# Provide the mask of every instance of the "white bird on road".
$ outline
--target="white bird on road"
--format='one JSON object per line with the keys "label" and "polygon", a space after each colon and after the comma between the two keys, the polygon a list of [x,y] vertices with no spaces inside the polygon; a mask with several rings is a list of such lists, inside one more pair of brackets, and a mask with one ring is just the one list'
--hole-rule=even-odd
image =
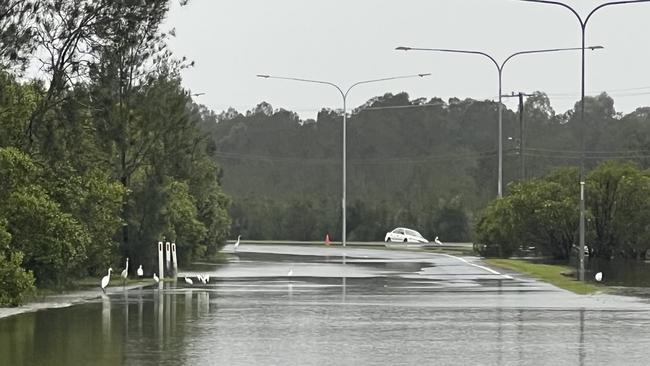
{"label": "white bird on road", "polygon": [[602,272],[599,272],[595,274],[595,280],[598,282],[602,281]]}
{"label": "white bird on road", "polygon": [[438,236],[436,236],[434,240],[434,243],[438,245],[443,245],[443,244],[438,238]]}
{"label": "white bird on road", "polygon": [[153,280],[157,283],[159,283],[160,280],[156,273],[153,273]]}
{"label": "white bird on road", "polygon": [[139,278],[143,277],[143,270],[142,265],[139,265],[139,268],[137,270],[137,275]]}
{"label": "white bird on road", "polygon": [[236,243],[234,245],[234,252],[236,252],[239,245],[240,245],[240,241],[241,235],[238,235],[238,237]]}
{"label": "white bird on road", "polygon": [[101,287],[103,292],[105,293],[105,289],[108,285],[109,283],[112,270],[112,268],[109,268],[108,271],[108,275],[104,276],[101,280]]}
{"label": "white bird on road", "polygon": [[193,285],[193,281],[190,278],[186,277],[184,278],[186,283],[190,285]]}
{"label": "white bird on road", "polygon": [[128,267],[129,259],[127,256],[126,260],[126,264],[125,269],[121,272],[121,276],[123,280],[123,286],[124,286],[126,281],[128,277]]}

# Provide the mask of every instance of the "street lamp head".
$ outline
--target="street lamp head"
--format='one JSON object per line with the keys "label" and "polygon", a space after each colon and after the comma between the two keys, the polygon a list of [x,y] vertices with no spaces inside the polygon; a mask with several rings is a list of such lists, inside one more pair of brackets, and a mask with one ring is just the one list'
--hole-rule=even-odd
{"label": "street lamp head", "polygon": [[586,47],[591,50],[604,49],[604,47],[599,45],[597,46],[592,46]]}
{"label": "street lamp head", "polygon": [[395,50],[400,50],[405,51],[412,50],[412,48],[410,47],[398,46],[400,47],[396,47]]}
{"label": "street lamp head", "polygon": [[420,77],[426,77],[431,75],[431,73],[422,73],[417,75]]}
{"label": "street lamp head", "polygon": [[255,75],[260,78],[270,78],[270,75],[260,74]]}

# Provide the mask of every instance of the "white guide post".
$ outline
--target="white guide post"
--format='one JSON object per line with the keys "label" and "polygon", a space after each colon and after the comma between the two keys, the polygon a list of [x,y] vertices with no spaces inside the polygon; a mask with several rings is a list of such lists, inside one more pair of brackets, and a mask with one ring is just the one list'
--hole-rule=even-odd
{"label": "white guide post", "polygon": [[164,277],[163,258],[163,242],[158,242],[158,256],[159,272],[158,274],[160,279],[163,279]]}

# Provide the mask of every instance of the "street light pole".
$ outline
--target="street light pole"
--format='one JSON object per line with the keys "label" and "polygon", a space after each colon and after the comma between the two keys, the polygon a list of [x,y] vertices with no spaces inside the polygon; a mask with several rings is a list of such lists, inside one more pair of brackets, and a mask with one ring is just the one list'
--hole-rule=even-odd
{"label": "street light pole", "polygon": [[[616,1],[601,4],[590,11],[584,20],[571,6],[558,1],[538,0],[519,0],[521,1],[554,5],[560,6],[565,8],[572,12],[576,17],[581,27],[581,42],[582,46],[581,51],[581,109],[580,118],[582,130],[586,130],[584,114],[585,80],[585,36],[587,24],[592,15],[598,10],[606,6],[635,3],[650,2],[650,0],[638,0]],[[584,166],[585,156],[585,139],[584,132],[581,136],[581,145],[582,149],[580,169],[580,204],[579,239],[579,245],[578,252],[579,254],[578,275],[578,281],[584,281],[584,262],[585,258],[584,254],[585,238],[585,170]]]}
{"label": "street light pole", "polygon": [[[578,50],[584,50],[584,43],[583,47],[563,48],[531,50],[516,52],[509,56],[500,64],[489,54],[484,52],[471,50],[448,49],[428,48],[419,48],[399,46],[395,50],[411,51],[409,50],[422,51],[427,51],[472,54],[480,55],[488,58],[496,66],[498,74],[498,160],[498,174],[497,195],[498,199],[502,197],[503,177],[503,153],[502,112],[502,78],[503,70],[507,62],[515,56],[527,54],[543,53]],[[593,46],[588,48],[593,50],[604,48],[601,46]]]}
{"label": "street light pole", "polygon": [[421,74],[407,75],[360,81],[353,84],[344,92],[343,89],[333,82],[324,81],[298,78],[277,76],[258,74],[257,77],[268,79],[277,79],[297,81],[301,82],[323,84],[331,86],[337,89],[342,98],[343,104],[343,115],[342,138],[342,221],[342,247],[346,246],[346,170],[346,135],[347,113],[347,97],[350,91],[356,86],[364,84],[400,79],[420,77],[420,78],[430,76],[430,73],[423,73]]}

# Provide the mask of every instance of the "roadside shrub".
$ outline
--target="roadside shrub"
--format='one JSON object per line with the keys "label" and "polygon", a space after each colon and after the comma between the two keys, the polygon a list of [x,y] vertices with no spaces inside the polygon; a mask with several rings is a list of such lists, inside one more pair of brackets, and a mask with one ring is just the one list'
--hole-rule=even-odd
{"label": "roadside shrub", "polygon": [[27,271],[21,267],[23,256],[22,252],[15,252],[7,256],[0,254],[0,306],[17,306],[23,303],[28,295],[30,295],[35,289],[34,284],[35,280],[31,271]]}

